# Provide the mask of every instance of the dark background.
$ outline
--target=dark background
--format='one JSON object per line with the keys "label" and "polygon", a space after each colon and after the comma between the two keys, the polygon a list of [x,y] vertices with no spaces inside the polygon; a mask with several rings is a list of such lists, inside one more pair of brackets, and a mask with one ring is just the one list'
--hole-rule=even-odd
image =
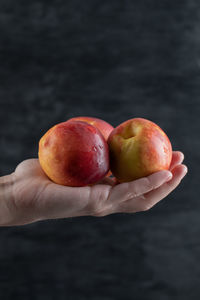
{"label": "dark background", "polygon": [[142,117],[154,121],[168,134],[174,149],[183,151],[189,171],[178,188],[149,211],[135,214],[115,214],[100,218],[88,217],[43,221],[20,227],[0,227],[0,296],[2,300],[36,300],[83,300],[87,299],[98,300],[132,299],[139,300],[195,300],[200,298],[200,205],[199,197],[200,129],[200,4],[198,0],[179,1],[137,0],[110,1],[90,0],[85,1],[71,0],[37,1],[17,0],[0,0],[0,176],[10,174],[22,160],[37,157],[39,139],[51,126],[75,116],[91,116],[101,118],[115,126],[128,119],[135,117]]}

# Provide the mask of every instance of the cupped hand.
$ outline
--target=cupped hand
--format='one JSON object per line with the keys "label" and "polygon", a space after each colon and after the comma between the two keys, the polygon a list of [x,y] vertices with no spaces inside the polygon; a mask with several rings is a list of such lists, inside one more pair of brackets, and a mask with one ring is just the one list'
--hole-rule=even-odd
{"label": "cupped hand", "polygon": [[183,153],[179,151],[173,151],[173,155],[171,165],[169,171],[165,170],[157,172],[149,176],[138,179],[134,181],[123,183],[117,183],[116,178],[106,177],[95,185],[82,187],[71,187],[59,185],[53,182],[46,176],[41,167],[38,159],[29,159],[20,163],[12,174],[12,196],[7,201],[6,205],[9,209],[10,216],[8,218],[10,221],[5,225],[10,226],[22,225],[47,219],[52,219],[73,217],[82,216],[93,216],[100,217],[115,213],[133,213],[148,210],[174,190],[180,183],[187,171],[187,167],[182,164],[184,157]]}

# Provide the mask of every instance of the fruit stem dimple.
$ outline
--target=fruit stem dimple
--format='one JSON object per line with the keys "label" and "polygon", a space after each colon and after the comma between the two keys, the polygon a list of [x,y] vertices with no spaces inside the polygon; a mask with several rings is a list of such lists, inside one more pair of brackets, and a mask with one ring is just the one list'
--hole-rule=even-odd
{"label": "fruit stem dimple", "polygon": [[126,129],[122,132],[121,132],[120,136],[125,140],[131,139],[137,136],[141,130],[141,126],[134,126],[131,124],[132,125],[127,128],[124,128]]}

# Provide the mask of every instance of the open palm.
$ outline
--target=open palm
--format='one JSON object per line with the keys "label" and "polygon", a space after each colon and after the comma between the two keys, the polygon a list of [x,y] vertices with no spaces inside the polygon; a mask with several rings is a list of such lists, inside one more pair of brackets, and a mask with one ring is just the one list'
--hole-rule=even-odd
{"label": "open palm", "polygon": [[[63,186],[55,183],[50,180],[43,171],[39,163],[39,159],[28,159],[20,163],[16,168],[13,174],[14,178],[14,182],[12,192],[13,197],[9,201],[9,206],[13,216],[13,225],[22,225],[42,220],[49,219],[64,218],[89,215],[92,216],[105,216],[114,213],[118,213],[122,212],[131,213],[148,210],[165,197],[177,187],[185,174],[187,167],[181,164],[184,158],[183,152],[178,151],[174,151],[171,164],[169,171],[159,171],[149,176],[125,183],[117,183],[116,178],[106,177],[95,185],[82,187],[73,187]],[[170,170],[173,176],[169,179]]]}

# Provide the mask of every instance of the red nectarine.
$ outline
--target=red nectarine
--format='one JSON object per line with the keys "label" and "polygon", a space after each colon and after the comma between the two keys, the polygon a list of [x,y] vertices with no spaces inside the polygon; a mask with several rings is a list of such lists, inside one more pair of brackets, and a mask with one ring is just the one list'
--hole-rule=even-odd
{"label": "red nectarine", "polygon": [[[78,117],[74,117],[68,120],[68,121],[75,120],[83,121],[88,123],[94,126],[100,130],[100,131],[103,135],[107,142],[107,140],[110,134],[114,128],[112,125],[105,121],[101,119],[93,117],[81,116]],[[106,176],[108,177],[112,175],[112,171],[111,173],[110,169]]]}
{"label": "red nectarine", "polygon": [[113,129],[114,129],[112,125],[111,125],[107,122],[101,119],[92,117],[82,116],[78,116],[80,117],[74,117],[68,120],[68,121],[75,120],[83,121],[88,123],[94,126],[100,130],[100,131],[103,135],[106,140],[106,142],[108,138]]}
{"label": "red nectarine", "polygon": [[83,186],[90,185],[99,181],[106,175],[109,169],[109,150],[107,142],[100,131],[95,127],[85,122],[70,120],[72,121],[63,122],[56,125],[49,129],[42,137],[39,142],[39,149],[38,153],[40,165],[48,177],[53,181],[58,184],[70,186]]}

